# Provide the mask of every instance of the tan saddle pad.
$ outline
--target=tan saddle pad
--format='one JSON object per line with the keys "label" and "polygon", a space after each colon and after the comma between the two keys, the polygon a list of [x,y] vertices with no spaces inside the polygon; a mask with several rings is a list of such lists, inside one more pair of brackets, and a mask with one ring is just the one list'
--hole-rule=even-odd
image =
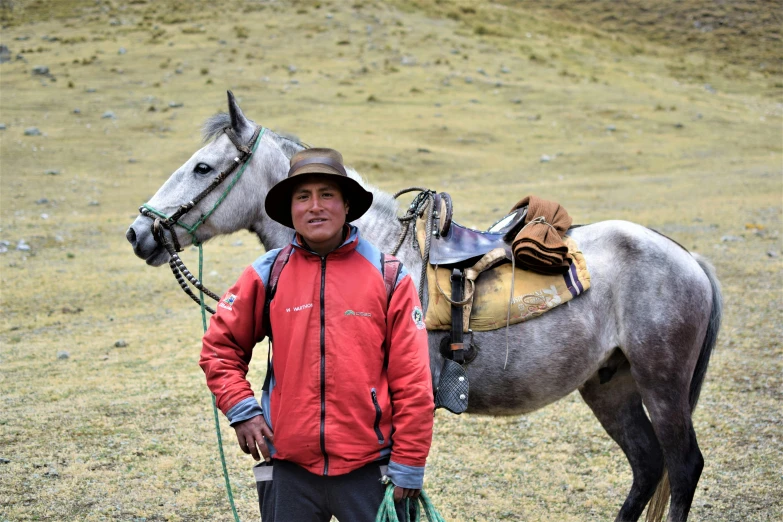
{"label": "tan saddle pad", "polygon": [[[510,306],[509,324],[514,324],[534,318],[559,305],[569,301],[590,288],[590,277],[583,254],[573,239],[567,236],[564,240],[572,260],[569,270],[565,274],[545,275],[516,268],[513,280],[514,291],[512,295],[512,264],[506,263],[480,272],[475,280],[475,291],[472,300],[463,309],[465,330],[482,331],[494,330],[506,326]],[[426,328],[430,330],[449,330],[451,323],[451,305],[438,289],[438,285],[449,297],[451,292],[450,270],[428,265],[427,273],[429,296],[429,303],[425,319]],[[471,292],[471,285],[466,283],[465,296]]]}

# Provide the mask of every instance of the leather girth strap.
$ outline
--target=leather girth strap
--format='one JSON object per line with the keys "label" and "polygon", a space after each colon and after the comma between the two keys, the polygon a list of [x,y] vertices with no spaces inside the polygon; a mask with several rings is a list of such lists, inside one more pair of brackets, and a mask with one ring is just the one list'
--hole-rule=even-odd
{"label": "leather girth strap", "polygon": [[[451,304],[451,343],[452,359],[459,364],[463,364],[465,357],[465,348],[463,340],[463,305]],[[459,302],[463,300],[464,278],[464,273],[459,269],[456,268],[452,271],[451,280],[452,301]]]}

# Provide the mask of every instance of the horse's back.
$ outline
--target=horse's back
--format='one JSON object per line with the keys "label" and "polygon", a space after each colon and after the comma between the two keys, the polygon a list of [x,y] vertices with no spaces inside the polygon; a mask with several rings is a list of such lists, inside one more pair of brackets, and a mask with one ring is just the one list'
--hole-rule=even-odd
{"label": "horse's back", "polygon": [[631,222],[615,220],[601,222],[573,229],[571,235],[584,253],[591,276],[592,289],[604,287],[606,294],[605,299],[609,314],[617,329],[618,344],[629,357],[635,346],[649,346],[653,344],[701,344],[709,320],[712,304],[712,290],[710,278],[694,255],[673,240],[653,230]]}
{"label": "horse's back", "polygon": [[673,270],[683,277],[689,277],[702,282],[709,289],[709,282],[705,273],[694,256],[684,247],[672,239],[654,230],[632,222],[619,220],[610,220],[572,228],[568,234],[574,239],[585,256],[593,280],[594,267],[602,275],[607,272],[615,276],[629,277],[636,280],[659,276],[670,277]]}

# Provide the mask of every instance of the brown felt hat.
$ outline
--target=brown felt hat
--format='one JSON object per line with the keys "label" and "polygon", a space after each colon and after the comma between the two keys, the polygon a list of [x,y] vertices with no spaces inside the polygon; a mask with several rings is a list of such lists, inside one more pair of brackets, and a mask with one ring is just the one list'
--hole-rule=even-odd
{"label": "brown felt hat", "polygon": [[373,199],[372,193],[363,188],[357,181],[348,176],[344,167],[342,155],[338,151],[327,148],[309,148],[296,153],[290,160],[290,167],[287,177],[273,186],[267,195],[265,201],[265,210],[272,219],[288,227],[293,228],[291,213],[292,194],[295,187],[307,178],[312,176],[323,177],[337,182],[340,187],[344,199],[349,202],[349,211],[346,217],[346,223],[355,220],[362,216],[371,206]]}

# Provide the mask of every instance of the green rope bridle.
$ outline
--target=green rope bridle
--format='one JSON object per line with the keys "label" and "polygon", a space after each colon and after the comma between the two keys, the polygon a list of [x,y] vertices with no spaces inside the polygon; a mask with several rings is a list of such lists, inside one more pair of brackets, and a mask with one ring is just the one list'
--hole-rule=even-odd
{"label": "green rope bridle", "polygon": [[[220,300],[219,296],[205,287],[199,278],[194,277],[181,260],[177,252],[183,251],[173,227],[178,226],[185,229],[191,236],[193,245],[201,247],[201,243],[196,236],[196,231],[215,211],[226,198],[242,176],[249,162],[248,160],[257,148],[266,129],[262,127],[257,127],[251,139],[252,149],[241,143],[231,127],[226,127],[224,131],[240,153],[233,161],[231,166],[214,178],[210,185],[190,201],[182,205],[170,216],[148,204],[144,204],[138,209],[141,214],[153,220],[152,233],[157,243],[165,248],[170,256],[169,265],[182,290],[194,301],[213,315],[215,310],[204,304],[203,295],[204,293],[216,302]],[[223,191],[212,207],[190,226],[181,219],[238,168],[238,172]],[[200,291],[201,298],[195,295],[188,285],[188,282]]]}
{"label": "green rope bridle", "polygon": [[[225,199],[242,176],[247,166],[250,156],[255,152],[266,129],[262,127],[257,128],[250,142],[254,145],[251,149],[239,143],[232,129],[228,126],[224,131],[232,140],[240,153],[234,160],[230,168],[218,175],[209,186],[189,202],[180,206],[176,212],[170,216],[146,203],[139,208],[140,213],[154,220],[160,218],[160,225],[171,232],[178,252],[182,251],[177,242],[175,233],[171,230],[174,225],[179,226],[187,231],[191,236],[193,245],[198,246],[200,242],[195,234],[198,229],[215,211]],[[212,207],[190,226],[180,219],[191,210],[205,197],[224,181],[239,165],[239,170]]]}

